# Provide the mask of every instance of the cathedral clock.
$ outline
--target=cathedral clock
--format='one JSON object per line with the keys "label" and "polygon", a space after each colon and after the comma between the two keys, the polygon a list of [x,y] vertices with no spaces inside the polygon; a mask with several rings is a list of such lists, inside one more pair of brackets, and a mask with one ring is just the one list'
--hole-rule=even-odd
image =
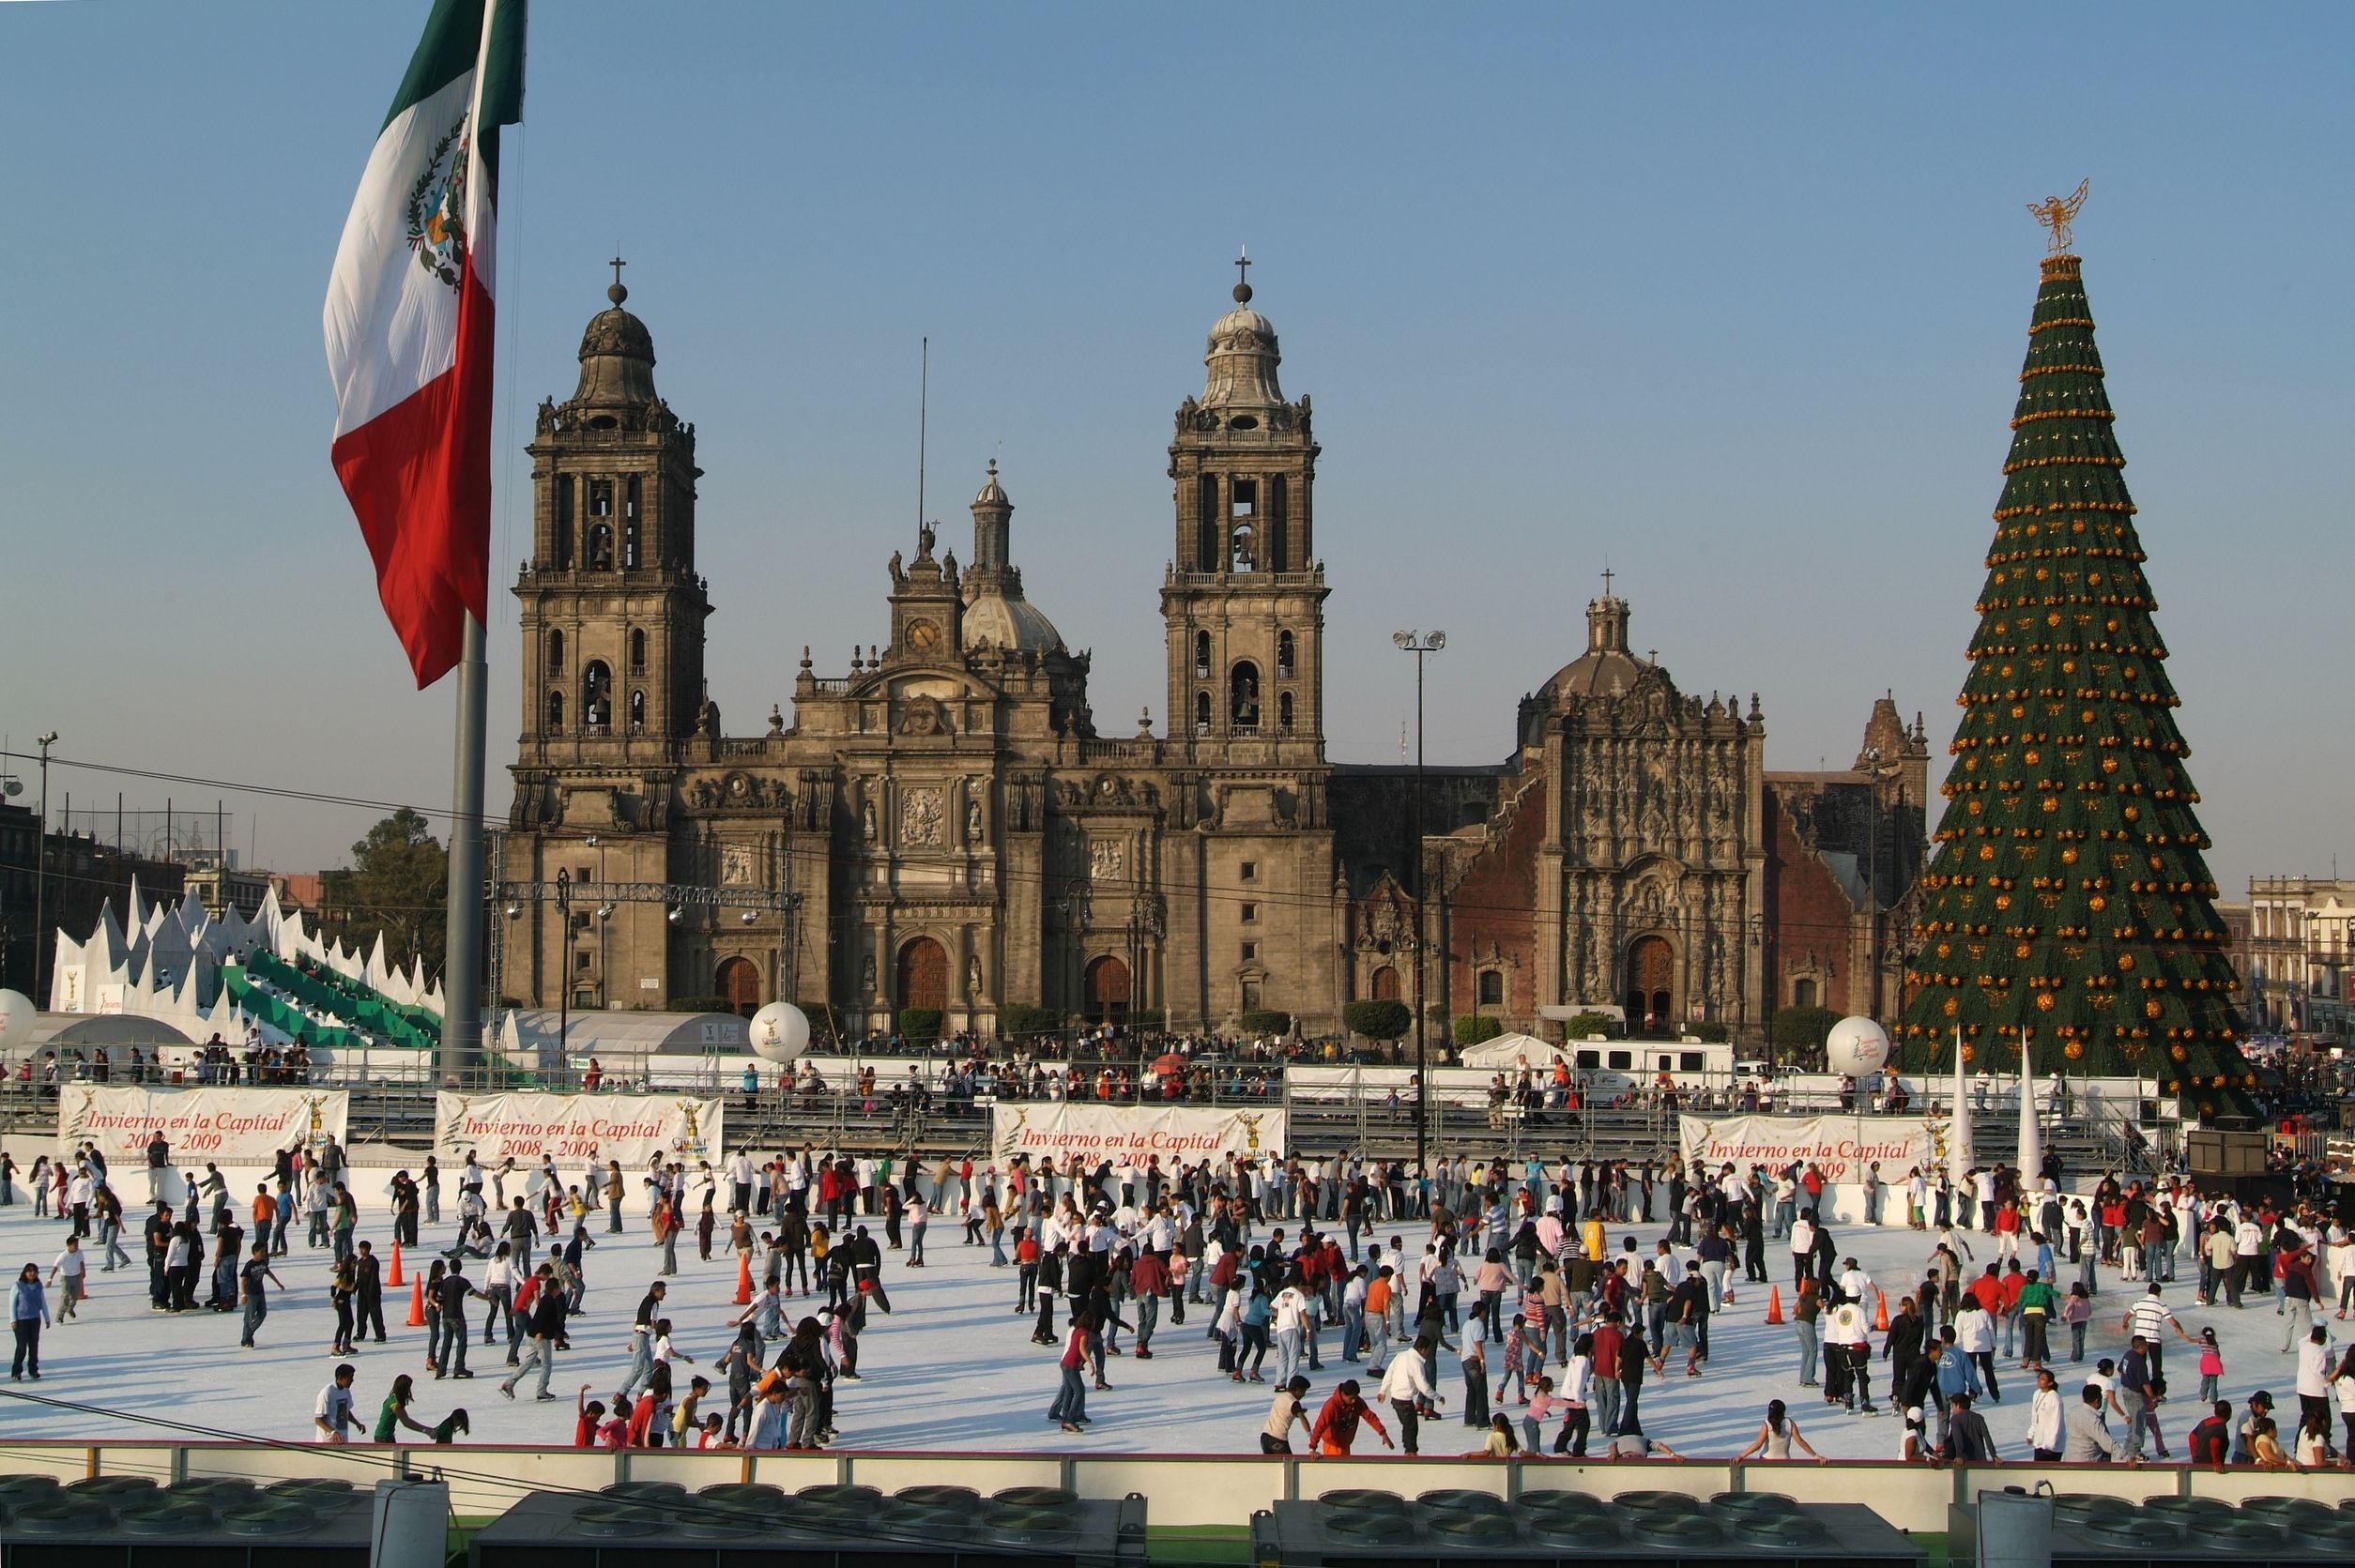
{"label": "cathedral clock", "polygon": [[929,654],[937,650],[940,643],[940,630],[931,620],[916,619],[910,622],[906,630],[905,642],[911,651],[921,654]]}

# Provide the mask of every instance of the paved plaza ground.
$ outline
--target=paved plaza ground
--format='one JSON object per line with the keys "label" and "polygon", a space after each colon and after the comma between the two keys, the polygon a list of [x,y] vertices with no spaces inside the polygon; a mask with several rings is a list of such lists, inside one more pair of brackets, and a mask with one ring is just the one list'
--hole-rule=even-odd
{"label": "paved plaza ground", "polygon": [[[1182,1326],[1163,1318],[1150,1361],[1110,1360],[1111,1391],[1089,1393],[1090,1430],[1067,1435],[1045,1418],[1057,1385],[1056,1351],[1029,1342],[1034,1318],[1014,1312],[1015,1271],[992,1268],[952,1219],[930,1226],[927,1268],[913,1271],[888,1254],[885,1277],[894,1313],[872,1313],[862,1341],[861,1380],[837,1385],[838,1447],[1040,1452],[1254,1453],[1273,1387],[1234,1384],[1219,1375],[1204,1308],[1191,1307]],[[331,1371],[327,1250],[302,1246],[298,1226],[257,1350],[240,1350],[236,1314],[151,1312],[145,1268],[92,1275],[92,1294],[75,1319],[45,1332],[41,1381],[0,1386],[98,1409],[0,1402],[0,1433],[14,1439],[175,1440],[176,1433],[137,1419],[152,1417],[245,1437],[300,1441],[310,1436],[312,1403]],[[608,1398],[627,1366],[629,1317],[660,1263],[641,1215],[621,1238],[604,1236],[589,1257],[587,1307],[551,1385],[561,1404],[499,1397],[505,1344],[485,1347],[477,1306],[467,1380],[435,1381],[423,1363],[425,1331],[405,1326],[409,1291],[388,1292],[389,1344],[363,1343],[356,1394],[369,1422],[396,1374],[418,1378],[417,1416],[431,1424],[455,1405],[468,1408],[475,1443],[566,1445],[573,1436],[573,1396],[583,1382]],[[1900,1423],[1827,1410],[1815,1391],[1797,1388],[1794,1330],[1765,1324],[1766,1287],[1741,1286],[1737,1302],[1712,1324],[1712,1358],[1703,1378],[1647,1378],[1642,1403],[1646,1431],[1689,1455],[1728,1458],[1751,1441],[1768,1398],[1785,1397],[1809,1440],[1831,1457],[1896,1457]],[[2225,1353],[2224,1391],[2237,1401],[2264,1386],[2294,1411],[2294,1367],[2270,1299],[2240,1310],[2198,1308],[2185,1271],[2165,1295],[2191,1332],[2215,1325]],[[697,1262],[690,1231],[668,1298],[679,1346],[707,1370],[730,1339],[737,1265],[721,1246],[709,1263]],[[1892,1299],[1919,1281],[1934,1238],[1909,1229],[1839,1227],[1840,1253],[1855,1256]],[[0,1210],[0,1259],[51,1267],[67,1231],[22,1203]],[[1462,1384],[1456,1355],[1443,1351],[1438,1371],[1447,1419],[1425,1425],[1426,1454],[1460,1454],[1478,1447],[1478,1436],[1460,1423]],[[2004,1403],[1980,1407],[2007,1457],[2024,1457],[2030,1377],[2003,1364]],[[2122,1350],[2119,1318],[2141,1289],[2103,1275],[2087,1362]],[[2191,1348],[2171,1343],[2168,1365],[2177,1392],[2161,1412],[2171,1451],[2197,1415]],[[1338,1332],[1328,1330],[1310,1410],[1341,1377],[1364,1372],[1338,1361]],[[385,1248],[390,1234],[379,1212],[360,1231]],[[1788,1253],[1769,1241],[1769,1269],[1787,1279]],[[1663,1226],[1632,1228],[1647,1256]],[[1886,1401],[1887,1363],[1875,1361],[1874,1399]],[[426,1242],[447,1246],[451,1225],[427,1226]],[[1399,1236],[1419,1252],[1419,1235],[1393,1224],[1380,1237]],[[800,1297],[788,1303],[796,1317],[817,1304]],[[1972,1239],[1984,1263],[1993,1238]]]}

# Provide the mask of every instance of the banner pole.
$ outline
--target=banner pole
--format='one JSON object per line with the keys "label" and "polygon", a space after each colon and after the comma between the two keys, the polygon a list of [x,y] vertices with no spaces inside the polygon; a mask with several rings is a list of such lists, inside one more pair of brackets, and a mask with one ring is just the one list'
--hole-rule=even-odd
{"label": "banner pole", "polygon": [[483,625],[470,615],[466,616],[457,687],[453,821],[448,862],[443,1024],[438,1063],[444,1083],[452,1083],[480,1061],[481,995],[484,868],[482,819],[486,743],[486,655]]}

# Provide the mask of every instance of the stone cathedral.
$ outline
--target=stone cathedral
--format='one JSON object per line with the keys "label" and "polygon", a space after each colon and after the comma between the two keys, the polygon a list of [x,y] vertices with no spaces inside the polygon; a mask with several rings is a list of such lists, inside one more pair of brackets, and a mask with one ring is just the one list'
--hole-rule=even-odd
{"label": "stone cathedral", "polygon": [[705,691],[704,619],[715,611],[696,556],[696,434],[655,391],[653,341],[618,282],[583,337],[573,395],[541,404],[533,442],[534,549],[518,576],[524,710],[503,874],[514,882],[670,883],[788,891],[786,916],[635,902],[516,905],[507,926],[504,990],[531,1007],[667,1009],[680,997],[832,1004],[847,1030],[890,1029],[906,1008],[940,1009],[945,1029],[995,1033],[1002,1009],[1035,1006],[1094,1021],[1159,1014],[1171,1028],[1232,1028],[1248,1012],[1286,1012],[1306,1034],[1334,1031],[1349,999],[1408,997],[1418,960],[1433,1023],[1476,1009],[1525,1028],[1599,1002],[1657,1031],[1705,1020],[1744,1028],[1789,1001],[1859,1008],[1878,1002],[1918,869],[1927,746],[1881,702],[1855,769],[1805,775],[1766,773],[1760,703],[1689,695],[1628,644],[1629,606],[1608,588],[1586,607],[1586,650],[1524,700],[1503,762],[1427,769],[1417,853],[1413,769],[1329,763],[1324,742],[1324,577],[1311,401],[1283,396],[1277,334],[1243,283],[1209,334],[1203,391],[1179,404],[1170,449],[1172,542],[1159,598],[1167,657],[1166,731],[1103,735],[1089,698],[1089,662],[1025,596],[1009,499],[993,464],[971,505],[971,546],[963,559],[928,525],[889,560],[888,636],[842,674],[819,675],[804,647],[790,696],[753,733],[729,733]]}

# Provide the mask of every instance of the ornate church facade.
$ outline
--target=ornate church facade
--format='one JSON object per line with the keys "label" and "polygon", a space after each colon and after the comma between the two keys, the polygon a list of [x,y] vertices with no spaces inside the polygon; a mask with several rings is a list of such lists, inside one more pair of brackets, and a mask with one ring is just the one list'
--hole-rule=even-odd
{"label": "ornate church facade", "polygon": [[573,396],[540,407],[533,443],[534,554],[518,574],[524,712],[502,874],[516,884],[681,885],[787,893],[783,914],[650,900],[512,906],[502,986],[528,1006],[662,1009],[682,996],[831,1004],[849,1029],[892,1028],[906,1009],[938,1009],[944,1028],[990,1034],[1015,1007],[1102,1020],[1157,1014],[1172,1028],[1232,1028],[1253,1012],[1286,1012],[1307,1034],[1333,1031],[1348,999],[1406,996],[1418,959],[1434,1018],[1478,1010],[1522,1024],[1603,1002],[1651,1027],[1758,1023],[1786,1001],[1849,1005],[1860,955],[1876,977],[1918,866],[1925,747],[1882,703],[1857,771],[1769,775],[1759,700],[1690,696],[1628,647],[1629,605],[1608,590],[1587,607],[1587,650],[1522,702],[1512,754],[1499,765],[1426,769],[1419,814],[1413,769],[1328,763],[1323,730],[1325,568],[1318,551],[1312,404],[1280,391],[1278,339],[1243,284],[1209,334],[1204,391],[1179,405],[1170,449],[1173,541],[1159,597],[1167,654],[1166,730],[1101,735],[1088,696],[1089,662],[1024,595],[1008,498],[993,465],[971,506],[971,549],[962,563],[930,525],[889,563],[888,638],[842,674],[819,676],[804,647],[791,699],[753,734],[729,734],[705,691],[703,622],[713,611],[696,552],[696,435],[654,390],[652,340],[618,282],[584,334]]}

